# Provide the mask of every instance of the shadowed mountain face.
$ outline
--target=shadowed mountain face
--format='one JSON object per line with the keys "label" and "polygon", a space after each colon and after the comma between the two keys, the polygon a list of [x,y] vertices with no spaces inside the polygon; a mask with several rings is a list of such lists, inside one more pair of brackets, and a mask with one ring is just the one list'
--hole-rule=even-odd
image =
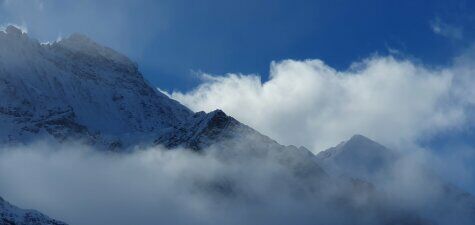
{"label": "shadowed mountain face", "polygon": [[66,225],[65,223],[52,219],[34,210],[24,210],[12,205],[0,197],[0,224],[3,225]]}

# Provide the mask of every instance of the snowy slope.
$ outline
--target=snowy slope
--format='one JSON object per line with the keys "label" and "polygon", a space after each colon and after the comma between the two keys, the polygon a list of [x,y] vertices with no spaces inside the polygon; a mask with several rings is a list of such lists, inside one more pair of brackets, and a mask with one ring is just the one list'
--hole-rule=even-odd
{"label": "snowy slope", "polygon": [[0,142],[24,142],[39,136],[52,136],[59,140],[74,136],[82,137],[91,142],[103,142],[112,146],[141,141],[151,135],[157,135],[168,128],[176,126],[193,114],[190,110],[151,87],[143,78],[138,69],[137,65],[124,56],[108,48],[100,46],[84,36],[76,34],[53,44],[41,44],[13,26],[9,26],[5,32],[0,32],[0,127],[5,128],[0,131]]}
{"label": "snowy slope", "polygon": [[65,223],[52,219],[34,210],[24,210],[12,205],[0,197],[0,224],[3,225],[66,225]]}

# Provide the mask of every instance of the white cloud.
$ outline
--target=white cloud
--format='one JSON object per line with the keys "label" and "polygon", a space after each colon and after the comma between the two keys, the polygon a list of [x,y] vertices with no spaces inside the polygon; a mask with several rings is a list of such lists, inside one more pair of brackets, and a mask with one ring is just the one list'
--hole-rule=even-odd
{"label": "white cloud", "polygon": [[407,60],[400,60],[390,57],[374,57],[355,64],[347,71],[339,71],[318,60],[309,60],[303,61],[287,60],[271,64],[269,81],[262,83],[259,76],[253,75],[229,74],[222,76],[215,76],[204,75],[205,80],[199,87],[187,93],[176,92],[169,95],[196,111],[209,111],[219,108],[232,116],[284,144],[304,145],[317,152],[334,145],[356,133],[363,134],[392,147],[410,146],[417,140],[448,129],[455,129],[463,125],[467,118],[466,107],[471,96],[467,95],[475,83],[471,77],[473,69],[459,65],[454,67],[434,69],[419,65]]}
{"label": "white cloud", "polygon": [[[35,208],[54,218],[60,219],[72,224],[139,224],[143,225],[150,224],[288,224],[296,220],[300,224],[324,223],[329,220],[339,224],[355,224],[355,221],[344,223],[348,217],[355,216],[349,211],[352,206],[324,205],[332,196],[322,196],[323,192],[337,192],[337,187],[326,190],[322,188],[319,193],[312,192],[312,188],[321,177],[305,180],[295,175],[288,169],[272,157],[262,158],[252,156],[242,160],[222,160],[209,149],[206,154],[196,154],[189,150],[163,151],[158,148],[118,155],[89,150],[85,147],[70,145],[35,144],[17,148],[0,150],[0,190],[1,196],[22,207]],[[358,211],[361,218],[372,214]],[[360,205],[371,205],[373,202],[359,202]],[[351,201],[351,193],[343,192],[348,195],[347,199]],[[284,210],[283,214],[275,213]]]}
{"label": "white cloud", "polygon": [[[158,147],[126,154],[107,153],[68,143],[62,145],[41,143],[0,150],[0,196],[21,207],[37,209],[52,217],[73,224],[112,224],[116,225],[127,224],[283,224],[385,224],[394,217],[401,218],[400,209],[405,212],[430,213],[444,211],[443,215],[432,216],[428,218],[450,221],[442,224],[453,224],[454,219],[448,211],[459,205],[446,202],[440,205],[439,197],[446,193],[437,181],[426,176],[412,158],[398,162],[404,164],[389,173],[393,179],[385,179],[381,186],[380,193],[350,184],[347,180],[332,180],[310,173],[302,176],[302,161],[285,160],[279,159],[279,151],[272,151],[258,156],[242,150],[246,145],[220,149],[207,149],[203,155],[187,150],[162,150]],[[457,224],[471,224],[471,220],[462,214],[456,214]],[[229,150],[232,154],[221,154]],[[285,159],[292,155],[284,154]]]}

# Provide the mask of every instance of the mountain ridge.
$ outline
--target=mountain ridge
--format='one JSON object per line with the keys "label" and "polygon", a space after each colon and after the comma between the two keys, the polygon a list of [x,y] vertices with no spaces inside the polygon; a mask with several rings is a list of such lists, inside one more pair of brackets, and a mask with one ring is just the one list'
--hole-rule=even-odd
{"label": "mountain ridge", "polygon": [[258,134],[258,132],[243,124],[219,110],[209,113],[200,112],[196,113],[152,87],[143,77],[136,64],[125,56],[107,47],[103,47],[82,34],[73,34],[69,37],[53,43],[42,45],[13,26],[8,26],[5,32],[0,32],[0,64],[0,96],[4,97],[0,104],[0,125],[10,128],[0,132],[0,143],[28,142],[37,137],[51,137],[56,140],[63,141],[70,139],[82,139],[87,143],[104,149],[119,150],[142,144],[146,146],[160,144],[169,148],[188,147],[198,150],[212,145],[208,139],[218,140],[221,134],[226,138],[232,138],[234,129]]}
{"label": "mountain ridge", "polygon": [[100,142],[104,145],[116,142],[122,134],[126,134],[127,139],[139,138],[149,132],[159,132],[163,129],[172,127],[184,121],[193,114],[190,110],[151,87],[138,70],[137,65],[124,56],[108,48],[102,47],[83,36],[75,35],[51,44],[42,45],[10,25],[0,36],[0,83],[3,99],[0,103],[0,112],[11,121],[2,121],[6,124],[16,124],[20,125],[9,128],[12,132],[5,134],[0,131],[0,141],[27,141],[28,137],[48,134],[56,139],[65,139],[72,134],[77,134],[92,142]]}
{"label": "mountain ridge", "polygon": [[[133,151],[137,147],[146,147],[159,145],[169,149],[184,148],[200,151],[206,148],[225,148],[239,144],[243,152],[251,153],[258,157],[264,158],[272,155],[278,159],[293,172],[311,179],[325,176],[325,172],[316,164],[313,158],[303,157],[311,154],[308,150],[291,146],[284,146],[243,124],[219,110],[208,113],[202,112],[195,113],[151,86],[143,77],[136,64],[125,56],[109,48],[101,46],[85,36],[77,34],[53,43],[41,44],[13,26],[9,26],[5,31],[0,31],[0,128],[0,146],[32,143],[38,140],[51,140],[57,142],[80,141],[97,149],[110,151],[123,152]],[[225,152],[222,157],[232,160]],[[290,154],[294,159],[287,160]]]}

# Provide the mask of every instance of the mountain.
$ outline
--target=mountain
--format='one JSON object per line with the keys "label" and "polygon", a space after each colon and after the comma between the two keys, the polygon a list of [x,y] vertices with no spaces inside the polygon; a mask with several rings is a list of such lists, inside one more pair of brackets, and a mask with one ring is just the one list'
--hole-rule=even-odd
{"label": "mountain", "polygon": [[59,142],[80,141],[97,149],[121,152],[130,151],[139,146],[151,146],[160,145],[170,149],[177,148],[187,148],[198,152],[206,148],[233,149],[240,148],[240,156],[228,151],[220,151],[220,157],[224,160],[233,160],[239,157],[274,158],[300,177],[315,180],[326,176],[309,150],[292,146],[284,146],[218,110],[209,113],[201,112],[194,113],[186,107],[153,88],[143,77],[136,64],[125,56],[109,48],[101,46],[83,35],[77,34],[53,43],[42,44],[14,26],[8,26],[4,32],[0,31],[0,128],[0,146],[5,145],[26,144],[45,139]]}
{"label": "mountain", "polygon": [[138,70],[138,66],[125,56],[109,48],[101,46],[83,35],[77,34],[50,44],[41,44],[14,26],[8,26],[5,32],[0,32],[0,127],[5,128],[0,131],[0,143],[6,144],[19,143],[28,143],[39,139],[50,138],[58,141],[81,140],[100,149],[123,151],[138,145],[162,145],[168,148],[184,147],[199,150],[214,144],[239,137],[252,137],[259,141],[269,143],[275,148],[283,147],[276,142],[218,110],[210,113],[200,112],[196,113],[160,92],[146,81]]}
{"label": "mountain", "polygon": [[5,32],[0,32],[0,126],[4,128],[0,133],[0,142],[27,142],[39,137],[50,136],[57,140],[64,140],[72,137],[81,138],[88,142],[111,148],[115,148],[154,140],[149,135],[158,136],[162,133],[177,126],[194,114],[190,110],[151,87],[143,78],[136,64],[124,56],[106,47],[101,46],[82,35],[74,34],[67,38],[51,44],[41,44],[13,26],[8,26]]}
{"label": "mountain", "polygon": [[[390,201],[406,201],[410,202],[414,199],[421,198],[425,200],[425,206],[422,214],[429,214],[431,218],[438,218],[437,220],[445,223],[470,224],[475,220],[475,197],[469,193],[450,183],[438,176],[430,169],[413,162],[410,156],[404,155],[394,150],[388,148],[362,135],[355,135],[348,140],[343,142],[336,146],[321,152],[316,155],[319,163],[326,171],[332,175],[355,178],[369,183],[379,190],[386,191],[389,195],[393,195]],[[413,173],[410,175],[400,175],[406,172]],[[408,171],[400,167],[408,167]],[[405,200],[399,198],[405,198],[412,196]],[[448,222],[446,218],[450,218]]]}
{"label": "mountain", "polygon": [[380,172],[388,169],[399,159],[400,155],[395,151],[391,150],[380,144],[362,135],[355,135],[348,140],[343,142],[336,146],[321,152],[316,155],[321,165],[324,165],[326,170],[339,174],[362,179],[368,180],[372,177],[378,175]]}
{"label": "mountain", "polygon": [[34,210],[24,210],[12,205],[0,197],[0,224],[3,225],[66,225],[65,223],[52,219]]}

